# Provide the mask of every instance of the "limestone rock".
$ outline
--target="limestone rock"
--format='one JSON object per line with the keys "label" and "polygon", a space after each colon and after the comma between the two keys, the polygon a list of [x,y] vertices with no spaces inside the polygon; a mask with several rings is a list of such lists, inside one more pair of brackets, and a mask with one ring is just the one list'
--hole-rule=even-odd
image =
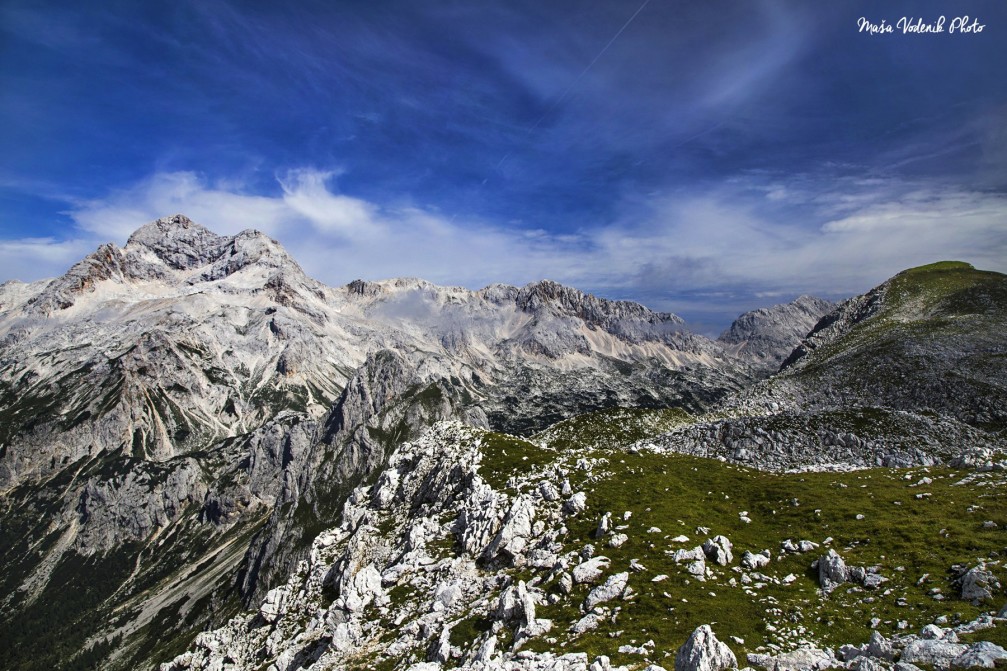
{"label": "limestone rock", "polygon": [[702,547],[704,553],[708,559],[719,565],[724,566],[730,564],[733,560],[732,550],[733,546],[729,539],[722,535],[718,535],[705,541]]}
{"label": "limestone rock", "polygon": [[866,647],[865,654],[875,658],[891,661],[895,659],[896,654],[891,642],[886,639],[880,632],[874,630]]}
{"label": "limestone rock", "polygon": [[868,656],[860,656],[854,660],[852,664],[848,668],[852,671],[887,671],[887,667],[876,659]]}
{"label": "limestone rock", "polygon": [[628,585],[629,572],[623,572],[611,576],[601,585],[594,588],[588,595],[584,603],[584,611],[592,611],[597,605],[622,597]]}
{"label": "limestone rock", "polygon": [[770,551],[767,549],[757,554],[747,551],[742,555],[741,562],[741,567],[753,570],[760,569],[766,567],[770,562],[771,558]]}
{"label": "limestone rock", "polygon": [[748,654],[748,663],[772,671],[821,671],[825,669],[838,667],[843,664],[834,656],[831,650],[824,650],[812,647],[804,647],[774,656],[761,654]]}
{"label": "limestone rock", "polygon": [[629,539],[628,535],[623,533],[612,534],[607,543],[609,547],[616,548],[620,547],[628,541]]}
{"label": "limestone rock", "polygon": [[260,614],[265,621],[271,624],[275,623],[283,613],[285,604],[289,593],[289,589],[287,585],[282,585],[269,591],[259,610]]}
{"label": "limestone rock", "polygon": [[918,665],[927,665],[937,669],[948,669],[954,660],[965,653],[969,649],[966,645],[948,642],[938,639],[918,639],[908,644],[901,654],[900,661]]}
{"label": "limestone rock", "polygon": [[845,563],[835,550],[831,549],[818,560],[818,565],[819,583],[823,591],[827,593],[831,592],[834,588],[848,580],[849,576],[847,568]]}
{"label": "limestone rock", "polygon": [[688,640],[677,650],[675,658],[675,671],[720,671],[737,668],[737,658],[726,644],[718,640],[709,625],[703,625],[694,630]]}
{"label": "limestone rock", "polygon": [[502,554],[513,560],[522,555],[527,546],[529,537],[532,533],[532,527],[536,513],[536,509],[531,499],[523,496],[516,499],[507,513],[499,532],[482,554],[487,558],[494,558]]}
{"label": "limestone rock", "polygon": [[594,535],[595,538],[601,538],[610,532],[611,528],[611,512],[606,512],[599,520]]}
{"label": "limestone rock", "polygon": [[587,508],[587,496],[585,492],[577,492],[570,497],[564,504],[564,511],[573,515],[581,512]]}
{"label": "limestone rock", "polygon": [[997,661],[1007,660],[1007,650],[1000,646],[987,641],[983,641],[970,645],[967,651],[953,660],[951,664],[953,668],[994,668]]}
{"label": "limestone rock", "polygon": [[604,621],[603,617],[593,612],[586,615],[571,626],[570,631],[575,634],[581,634],[598,628]]}
{"label": "limestone rock", "polygon": [[574,567],[572,571],[572,576],[575,583],[592,584],[600,580],[610,563],[609,558],[602,556],[596,556]]}
{"label": "limestone rock", "polygon": [[999,580],[981,564],[970,569],[961,577],[961,598],[976,605],[991,599],[994,591],[1000,588]]}

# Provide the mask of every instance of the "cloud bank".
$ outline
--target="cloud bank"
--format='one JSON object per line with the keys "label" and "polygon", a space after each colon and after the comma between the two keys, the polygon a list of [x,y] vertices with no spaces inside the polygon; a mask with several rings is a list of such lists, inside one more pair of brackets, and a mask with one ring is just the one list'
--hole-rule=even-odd
{"label": "cloud bank", "polygon": [[607,296],[633,298],[651,306],[692,315],[709,328],[719,327],[741,311],[807,293],[836,297],[859,293],[901,269],[941,259],[961,259],[985,269],[1007,271],[1007,199],[1003,195],[893,180],[837,180],[824,187],[807,178],[784,186],[762,176],[750,176],[723,184],[621,204],[617,221],[562,234],[541,229],[459,219],[409,203],[381,204],[337,192],[337,172],[304,168],[278,176],[275,196],[247,194],[236,184],[210,184],[192,172],[161,173],[100,199],[74,202],[68,211],[77,233],[70,240],[25,239],[0,241],[0,264],[22,280],[58,274],[99,243],[111,240],[121,245],[140,224],[179,211],[223,235],[254,227],[280,240],[311,275],[334,286],[353,280],[408,276],[477,288],[495,282],[521,284],[547,277]]}

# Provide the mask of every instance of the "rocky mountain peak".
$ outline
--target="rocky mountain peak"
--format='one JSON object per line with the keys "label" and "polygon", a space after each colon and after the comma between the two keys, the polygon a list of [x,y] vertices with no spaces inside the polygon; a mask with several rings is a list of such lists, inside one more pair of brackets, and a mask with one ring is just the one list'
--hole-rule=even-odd
{"label": "rocky mountain peak", "polygon": [[181,214],[160,218],[141,227],[130,236],[126,246],[127,252],[142,248],[152,251],[158,258],[171,268],[177,270],[191,269],[205,265],[213,260],[225,238],[216,234]]}
{"label": "rocky mountain peak", "polygon": [[381,293],[381,286],[374,282],[369,282],[362,279],[356,279],[344,286],[348,294],[362,296],[375,296]]}
{"label": "rocky mountain peak", "polygon": [[126,273],[125,262],[122,252],[115,244],[107,243],[98,247],[96,251],[75,264],[62,276],[53,280],[44,290],[29,301],[27,305],[29,312],[44,314],[50,314],[55,311],[67,309],[74,304],[78,296],[94,290],[97,283],[110,279],[121,283]]}
{"label": "rocky mountain peak", "polygon": [[253,229],[247,229],[230,238],[220,238],[212,264],[200,277],[200,281],[211,281],[221,279],[251,266],[263,269],[275,269],[290,271],[299,276],[303,276],[302,269],[280,244],[263,233]]}
{"label": "rocky mountain peak", "polygon": [[670,313],[656,313],[635,302],[603,299],[548,279],[529,284],[519,290],[515,298],[518,308],[524,311],[534,313],[549,311],[564,316],[573,316],[595,325],[606,326],[623,319],[641,319],[648,322],[684,324],[682,318]]}

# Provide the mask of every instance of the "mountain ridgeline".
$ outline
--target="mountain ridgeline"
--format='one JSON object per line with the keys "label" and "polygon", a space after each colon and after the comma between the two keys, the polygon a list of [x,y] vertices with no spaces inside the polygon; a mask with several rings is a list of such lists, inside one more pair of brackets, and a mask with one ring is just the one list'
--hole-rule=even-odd
{"label": "mountain ridgeline", "polygon": [[[521,496],[499,494],[486,518],[447,496],[482,497],[476,477],[502,493],[512,473],[586,449],[644,450],[660,459],[713,457],[762,470],[937,466],[953,459],[982,460],[1003,444],[1007,423],[1007,278],[953,262],[903,272],[867,294],[836,305],[810,297],[744,314],[716,341],[691,332],[679,317],[630,302],[605,300],[547,280],[522,287],[494,285],[475,291],[405,278],[330,287],[309,278],[278,243],[253,230],[222,237],[178,214],[140,227],[123,247],[104,245],[55,280],[0,285],[0,651],[0,668],[154,668],[177,657],[174,668],[217,668],[210,638],[185,655],[199,631],[226,626],[236,668],[366,668],[386,631],[365,627],[357,617],[373,604],[389,613],[398,579],[383,574],[404,561],[395,552],[420,552],[422,529],[461,514],[444,541],[458,549],[452,561],[498,592],[529,557],[500,534],[520,516]],[[446,620],[434,618],[378,656],[391,669],[417,663],[463,665],[476,659],[456,644],[438,645]],[[549,547],[567,542],[558,526],[566,510],[521,537]],[[524,605],[525,628],[497,652],[508,659],[540,632]],[[237,642],[236,617],[263,636],[283,623],[270,644]],[[562,443],[562,428],[579,416],[592,417],[573,444]],[[291,579],[315,581],[294,617]],[[399,602],[402,627],[419,602]],[[358,524],[370,515],[375,526],[357,540]],[[405,506],[396,523],[367,507],[379,512]],[[404,479],[418,467],[431,482]],[[401,533],[412,536],[415,547],[396,544]],[[435,458],[438,435],[448,450]]]}

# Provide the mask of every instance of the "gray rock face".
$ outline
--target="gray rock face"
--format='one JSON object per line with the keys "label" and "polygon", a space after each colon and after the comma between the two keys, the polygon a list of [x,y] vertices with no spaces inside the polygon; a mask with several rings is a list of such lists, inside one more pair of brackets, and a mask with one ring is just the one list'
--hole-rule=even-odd
{"label": "gray rock face", "polygon": [[832,591],[836,587],[849,579],[849,573],[846,565],[843,559],[833,550],[831,549],[818,560],[818,565],[819,583],[823,591],[827,593]]}
{"label": "gray rock face", "polygon": [[771,555],[768,549],[757,554],[747,551],[742,555],[741,562],[741,567],[753,570],[757,570],[763,568],[769,564],[771,560]]}
{"label": "gray rock face", "polygon": [[758,309],[741,315],[719,336],[718,341],[734,346],[738,355],[752,362],[754,366],[765,374],[773,373],[810,332],[821,319],[835,308],[835,304],[819,298],[804,295],[789,303]]}
{"label": "gray rock face", "polygon": [[122,285],[127,274],[126,261],[123,254],[115,245],[105,244],[73,266],[62,276],[49,283],[41,292],[30,298],[25,305],[27,313],[35,315],[46,316],[73,306],[80,296],[95,291],[96,286],[105,280]]}
{"label": "gray rock face", "polygon": [[876,659],[868,656],[861,656],[856,659],[851,666],[852,671],[886,671],[887,667]]}
{"label": "gray rock face", "polygon": [[948,669],[954,660],[965,653],[968,649],[967,645],[945,641],[938,639],[919,639],[908,644],[903,651],[900,658],[902,662],[918,665],[927,665],[937,669]]}
{"label": "gray rock face", "polygon": [[727,645],[717,639],[709,625],[702,625],[695,630],[684,644],[677,651],[675,657],[675,671],[720,671],[737,668],[737,658]]}
{"label": "gray rock face", "polygon": [[610,564],[610,560],[606,557],[602,556],[596,556],[574,567],[572,572],[572,576],[575,583],[581,583],[592,584],[598,582]]}
{"label": "gray rock face", "polygon": [[[285,464],[285,479],[292,491],[286,500],[298,502],[294,507],[275,507],[267,524],[253,540],[247,556],[242,588],[247,599],[257,598],[281,576],[286,575],[303,553],[302,548],[284,541],[297,533],[296,518],[325,519],[335,515],[349,484],[358,482],[383,466],[393,446],[385,437],[391,434],[397,442],[416,436],[427,425],[440,420],[460,418],[475,426],[485,426],[485,418],[478,411],[465,411],[458,390],[439,380],[425,380],[402,355],[393,350],[381,350],[370,355],[349,381],[339,400],[317,429],[317,435],[309,445],[286,453],[290,458]],[[520,530],[529,525],[534,509],[529,502],[502,531],[504,535],[493,547],[493,553],[509,550],[509,543],[520,541]]]}
{"label": "gray rock face", "polygon": [[93,476],[85,483],[76,503],[75,510],[78,517],[78,532],[74,542],[77,552],[84,555],[108,551],[128,541],[145,541],[156,529],[168,527],[189,504],[202,504],[208,488],[195,459],[187,458],[163,467],[142,463],[119,478],[103,480]]}
{"label": "gray rock face", "polygon": [[804,647],[774,656],[761,654],[748,654],[748,663],[771,671],[820,671],[841,666],[841,662],[834,656],[831,650],[826,650],[810,647]]}
{"label": "gray rock face", "polygon": [[961,578],[961,598],[976,605],[992,599],[994,591],[1000,589],[1000,584],[996,577],[982,565],[970,568]]}
{"label": "gray rock face", "polygon": [[[934,624],[929,624],[924,626],[920,632],[920,638],[927,640],[941,640],[945,639],[945,630]],[[947,642],[957,642],[957,637],[953,635],[953,632],[946,632],[952,635],[950,640]]]}
{"label": "gray rock face", "polygon": [[834,310],[823,316],[806,337],[794,350],[784,363],[783,367],[798,367],[806,364],[810,353],[840,339],[860,324],[883,312],[891,280],[862,295],[854,297],[840,303]]}
{"label": "gray rock face", "polygon": [[595,613],[588,613],[571,627],[570,631],[577,634],[582,634],[596,629],[604,622],[604,618]]}
{"label": "gray rock face", "polygon": [[890,661],[894,660],[896,656],[895,651],[891,643],[879,632],[875,630],[872,633],[864,653],[875,658]]}
{"label": "gray rock face", "polygon": [[512,298],[520,310],[537,315],[547,314],[558,317],[574,317],[593,327],[602,329],[620,336],[632,342],[642,342],[661,338],[661,332],[670,333],[683,330],[684,322],[680,317],[669,313],[655,313],[637,303],[626,301],[612,301],[599,298],[549,280],[544,280],[520,288]]}
{"label": "gray rock face", "polygon": [[952,668],[995,668],[998,661],[1007,660],[1007,650],[1000,646],[987,641],[982,641],[969,646],[967,651],[953,660],[951,664]]}
{"label": "gray rock face", "polygon": [[142,248],[150,252],[168,267],[177,270],[191,269],[205,265],[213,261],[221,252],[220,248],[225,239],[215,234],[181,214],[159,219],[143,226],[133,233],[127,242],[127,248],[131,249]]}
{"label": "gray rock face", "polygon": [[590,611],[600,604],[616,599],[621,599],[628,585],[629,572],[623,572],[611,576],[601,585],[591,590],[584,602],[584,611]]}
{"label": "gray rock face", "polygon": [[686,569],[691,576],[701,581],[705,581],[706,577],[706,554],[702,546],[698,546],[690,550],[678,549],[673,556],[673,560],[677,563],[686,563]]}
{"label": "gray rock face", "polygon": [[564,510],[569,514],[574,515],[586,509],[587,505],[587,495],[583,492],[576,492],[564,503]]}
{"label": "gray rock face", "polygon": [[728,538],[722,535],[718,535],[705,541],[702,547],[704,553],[709,560],[721,566],[727,566],[733,561],[732,544]]}

